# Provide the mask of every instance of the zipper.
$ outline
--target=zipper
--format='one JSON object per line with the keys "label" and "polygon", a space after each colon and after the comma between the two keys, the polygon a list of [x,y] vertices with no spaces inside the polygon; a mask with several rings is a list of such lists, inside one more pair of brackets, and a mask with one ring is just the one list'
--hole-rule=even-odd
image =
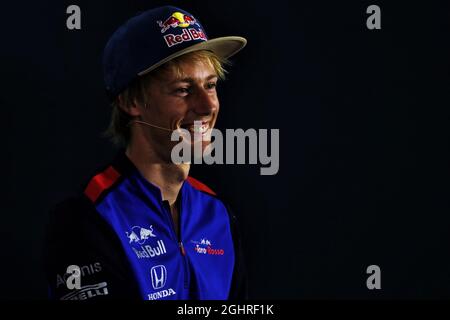
{"label": "zipper", "polygon": [[188,262],[186,256],[186,252],[182,241],[181,232],[181,203],[179,204],[178,219],[178,236],[175,227],[175,226],[168,201],[163,201],[164,206],[169,216],[172,227],[172,229],[175,238],[183,260],[184,270],[184,288],[188,290]]}

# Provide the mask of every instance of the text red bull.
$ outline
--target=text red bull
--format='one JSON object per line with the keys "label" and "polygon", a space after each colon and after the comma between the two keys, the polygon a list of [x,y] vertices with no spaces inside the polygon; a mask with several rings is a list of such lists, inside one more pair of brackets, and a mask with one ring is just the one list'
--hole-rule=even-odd
{"label": "text red bull", "polygon": [[138,259],[149,258],[154,258],[152,257],[163,255],[167,253],[163,240],[158,240],[157,243],[157,247],[153,247],[150,245],[140,246],[140,250],[133,247],[132,249],[135,253],[138,258]]}
{"label": "text red bull", "polygon": [[173,34],[168,34],[164,36],[164,38],[168,47],[170,47],[186,41],[199,40],[197,39],[207,40],[206,36],[202,30],[197,30],[193,28],[189,28],[191,29],[183,29],[182,33],[177,35]]}

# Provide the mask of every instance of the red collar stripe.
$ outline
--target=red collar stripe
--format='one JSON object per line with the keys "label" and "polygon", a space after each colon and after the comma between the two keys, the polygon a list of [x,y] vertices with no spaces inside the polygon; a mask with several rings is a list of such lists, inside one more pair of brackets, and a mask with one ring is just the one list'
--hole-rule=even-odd
{"label": "red collar stripe", "polygon": [[217,194],[204,184],[197,180],[191,177],[188,177],[187,180],[191,185],[194,188],[212,195],[217,196],[215,195]]}
{"label": "red collar stripe", "polygon": [[84,192],[87,197],[94,203],[98,198],[104,191],[112,186],[117,180],[120,176],[120,173],[115,170],[111,165],[106,170],[100,173],[93,177],[86,188]]}

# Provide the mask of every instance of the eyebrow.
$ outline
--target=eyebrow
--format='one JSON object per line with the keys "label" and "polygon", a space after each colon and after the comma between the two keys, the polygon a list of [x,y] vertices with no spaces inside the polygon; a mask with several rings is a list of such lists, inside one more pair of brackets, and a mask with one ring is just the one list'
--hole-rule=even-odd
{"label": "eyebrow", "polygon": [[[170,83],[170,84],[174,84],[180,82],[194,83],[195,81],[195,79],[190,77],[185,77],[187,78],[178,79],[171,82]],[[214,74],[211,74],[204,80],[208,81],[214,78],[218,78],[218,76]]]}

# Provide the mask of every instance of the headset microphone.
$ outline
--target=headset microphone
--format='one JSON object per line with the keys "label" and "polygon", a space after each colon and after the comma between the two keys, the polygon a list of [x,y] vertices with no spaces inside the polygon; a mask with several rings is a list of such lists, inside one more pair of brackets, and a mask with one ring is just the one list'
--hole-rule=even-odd
{"label": "headset microphone", "polygon": [[147,122],[139,120],[132,120],[130,123],[130,124],[134,122],[135,123],[143,124],[148,126],[156,128],[167,131],[171,132],[175,131],[172,129],[166,128],[151,124]]}
{"label": "headset microphone", "polygon": [[[137,123],[142,124],[155,128],[166,131],[171,132],[177,131],[180,129],[172,129],[166,128],[149,123],[141,120],[131,120],[128,125],[130,125],[133,123]],[[195,131],[198,132],[199,132],[200,126],[198,125],[197,124],[194,128]],[[183,135],[183,132],[182,133]]]}

